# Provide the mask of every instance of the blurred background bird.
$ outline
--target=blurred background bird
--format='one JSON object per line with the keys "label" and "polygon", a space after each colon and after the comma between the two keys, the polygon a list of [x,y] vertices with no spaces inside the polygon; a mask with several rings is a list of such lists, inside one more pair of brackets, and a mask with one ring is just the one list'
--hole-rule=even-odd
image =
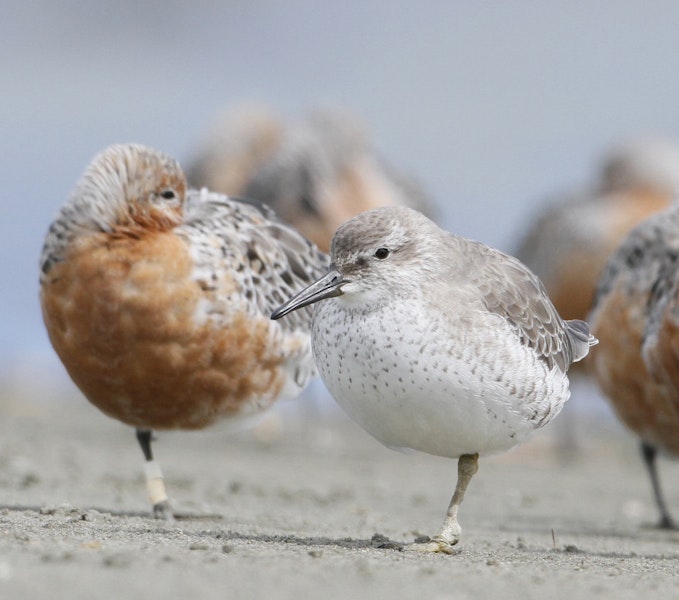
{"label": "blurred background bird", "polygon": [[595,183],[587,189],[558,198],[535,220],[518,247],[517,256],[541,278],[560,314],[567,319],[586,319],[591,307],[597,281],[606,261],[633,227],[651,215],[666,208],[679,190],[679,145],[670,139],[654,138],[633,139],[616,147],[603,158]]}
{"label": "blurred background bird", "polygon": [[436,212],[433,204],[417,181],[409,175],[386,162],[375,149],[363,123],[347,111],[337,108],[322,108],[310,111],[299,119],[281,120],[272,109],[252,105],[226,113],[217,121],[194,158],[190,160],[187,176],[190,183],[233,196],[250,198],[266,203],[284,220],[294,226],[324,251],[328,251],[332,235],[339,226],[351,217],[372,208],[390,205],[410,206],[432,217]]}
{"label": "blurred background bird", "polygon": [[627,427],[639,437],[642,456],[650,477],[654,496],[660,515],[658,526],[662,528],[677,528],[663,498],[656,466],[656,457],[659,451],[679,457],[679,205],[674,204],[667,210],[646,220],[631,232],[606,264],[597,288],[591,319],[592,330],[601,342],[599,351],[593,354],[591,365],[597,381],[618,416]]}
{"label": "blurred background bird", "polygon": [[271,108],[263,104],[258,105],[253,103],[223,110],[214,120],[191,158],[186,161],[186,173],[189,183],[196,187],[204,187],[220,193],[235,197],[243,195],[248,183],[261,166],[268,161],[280,146],[284,133],[284,124],[280,116]]}
{"label": "blurred background bird", "polygon": [[[632,228],[651,215],[667,208],[679,189],[679,145],[668,138],[656,137],[636,138],[615,146],[601,158],[593,183],[569,194],[558,196],[550,201],[529,227],[516,250],[516,255],[541,278],[555,306],[564,319],[588,319],[597,282],[606,262]],[[572,368],[573,401],[567,405],[555,428],[559,454],[563,460],[573,460],[582,447],[581,436],[575,423],[579,395],[591,403],[592,395],[588,367],[592,355]]]}

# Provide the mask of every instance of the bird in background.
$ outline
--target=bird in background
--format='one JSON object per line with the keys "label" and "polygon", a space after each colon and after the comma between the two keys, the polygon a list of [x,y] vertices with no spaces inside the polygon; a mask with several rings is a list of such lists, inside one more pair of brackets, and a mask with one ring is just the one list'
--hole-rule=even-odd
{"label": "bird in background", "polygon": [[292,225],[324,251],[328,250],[333,232],[348,218],[371,208],[389,205],[411,206],[430,215],[435,213],[433,206],[418,182],[382,159],[374,147],[364,125],[345,110],[329,108],[314,110],[296,120],[283,121],[264,107],[238,110],[217,124],[189,168],[188,177],[193,185],[203,185],[220,192],[254,199],[266,203],[284,220]]}
{"label": "bird in background", "polygon": [[641,138],[631,140],[616,147],[603,159],[597,181],[588,189],[555,199],[532,225],[519,245],[517,256],[541,278],[557,309],[565,319],[586,319],[591,307],[597,282],[607,260],[632,228],[650,216],[667,208],[679,190],[679,145],[672,140],[660,138]]}
{"label": "bird in background", "polygon": [[673,529],[678,527],[669,512],[660,486],[656,458],[659,451],[679,457],[679,205],[675,204],[665,211],[651,217],[635,228],[627,237],[606,264],[597,287],[591,318],[594,333],[601,341],[601,348],[594,355],[591,366],[599,386],[622,422],[639,437],[642,457],[650,478],[654,498],[660,514],[659,527]]}
{"label": "bird in background", "polygon": [[569,396],[568,370],[571,364],[585,357],[595,342],[585,321],[562,321],[538,278],[518,260],[482,244],[443,231],[421,213],[405,207],[386,207],[364,212],[343,224],[333,236],[329,271],[274,311],[272,319],[281,319],[311,304],[318,304],[312,316],[312,348],[318,370],[330,393],[351,418],[387,447],[411,449],[458,460],[458,482],[440,532],[433,538],[409,546],[418,551],[453,553],[462,532],[456,516],[467,487],[478,468],[478,457],[505,451],[522,442],[557,415]]}
{"label": "bird in background", "polygon": [[205,138],[198,146],[186,167],[186,174],[189,184],[196,188],[205,187],[213,191],[233,197],[243,197],[247,185],[258,169],[276,153],[285,135],[286,127],[281,117],[272,109],[264,105],[246,105],[224,111],[218,115]]}
{"label": "bird in background", "polygon": [[182,169],[174,159],[156,150],[136,144],[118,144],[108,147],[93,159],[47,232],[41,258],[40,299],[44,321],[52,344],[72,379],[91,403],[106,414],[135,428],[145,459],[147,485],[155,516],[171,518],[174,514],[168,500],[161,470],[151,451],[152,431],[174,429],[200,430],[223,419],[236,423],[255,417],[279,399],[296,396],[315,373],[309,341],[310,311],[305,311],[289,322],[272,323],[269,313],[296,289],[317,278],[328,265],[327,257],[295,230],[281,222],[270,209],[257,203],[237,200],[206,190],[189,189]]}

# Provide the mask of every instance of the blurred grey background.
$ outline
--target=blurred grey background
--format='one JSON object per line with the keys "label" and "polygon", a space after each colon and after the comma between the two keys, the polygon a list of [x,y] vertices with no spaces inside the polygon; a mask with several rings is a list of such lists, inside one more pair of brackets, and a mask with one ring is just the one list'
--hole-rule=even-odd
{"label": "blurred grey background", "polygon": [[2,77],[0,136],[0,171],[7,214],[0,221],[1,264],[0,379],[6,389],[40,381],[66,382],[66,376],[46,337],[37,300],[38,259],[45,230],[91,157],[109,143],[133,141],[157,147],[183,161],[192,155],[219,111],[251,102],[270,105],[283,115],[295,116],[319,105],[342,106],[364,120],[384,158],[418,178],[440,208],[442,226],[509,251],[547,197],[580,185],[593,177],[602,154],[617,143],[639,135],[657,134],[679,139],[679,3],[672,0],[454,1],[363,0],[355,3],[300,0],[93,2],[38,1],[0,3],[0,61]]}

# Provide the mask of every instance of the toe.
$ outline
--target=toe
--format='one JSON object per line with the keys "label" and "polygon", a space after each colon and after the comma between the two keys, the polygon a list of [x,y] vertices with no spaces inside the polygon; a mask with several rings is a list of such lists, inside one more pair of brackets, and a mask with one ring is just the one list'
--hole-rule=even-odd
{"label": "toe", "polygon": [[437,535],[436,537],[428,540],[414,543],[404,547],[405,550],[417,551],[417,552],[440,553],[452,555],[461,553],[460,548],[456,546],[459,540],[447,540]]}
{"label": "toe", "polygon": [[153,505],[153,513],[155,518],[160,520],[173,521],[174,519],[174,514],[170,505],[168,501],[164,500]]}

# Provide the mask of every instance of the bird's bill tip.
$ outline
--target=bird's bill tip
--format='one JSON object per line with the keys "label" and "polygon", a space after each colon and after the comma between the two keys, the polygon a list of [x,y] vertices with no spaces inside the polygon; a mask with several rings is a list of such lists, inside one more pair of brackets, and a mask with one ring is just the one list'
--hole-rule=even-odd
{"label": "bird's bill tip", "polygon": [[286,302],[273,311],[271,315],[271,319],[276,320],[294,311],[324,299],[341,295],[342,293],[342,285],[348,283],[334,267],[330,267],[332,268],[322,277],[302,290]]}

